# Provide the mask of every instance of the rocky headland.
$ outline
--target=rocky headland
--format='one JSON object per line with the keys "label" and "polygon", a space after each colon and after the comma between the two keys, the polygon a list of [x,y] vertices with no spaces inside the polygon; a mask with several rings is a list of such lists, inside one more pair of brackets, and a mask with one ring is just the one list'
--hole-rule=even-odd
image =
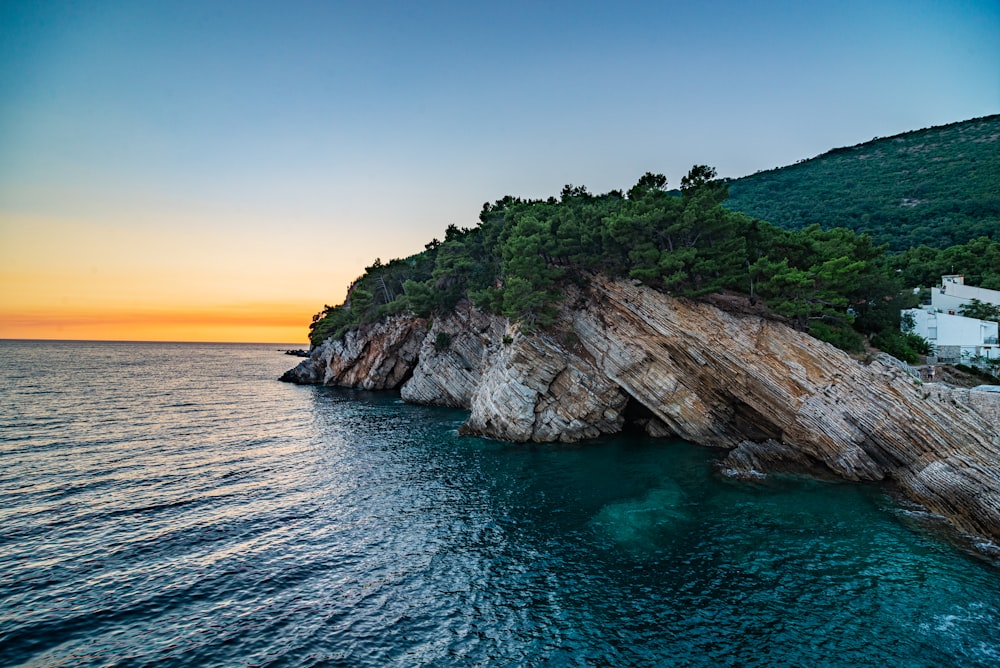
{"label": "rocky headland", "polygon": [[945,518],[965,534],[1000,544],[1000,395],[920,382],[887,355],[864,365],[841,351],[777,321],[669,296],[629,281],[595,277],[587,288],[574,288],[565,296],[554,328],[527,333],[505,319],[462,302],[453,314],[431,320],[399,315],[317,345],[300,365],[281,377],[286,381],[368,389],[398,389],[404,401],[465,408],[471,412],[462,432],[514,441],[577,441],[636,427],[653,436],[673,436],[729,450],[721,466],[728,476],[754,476],[779,471],[796,471],[858,481],[887,481],[906,497]]}

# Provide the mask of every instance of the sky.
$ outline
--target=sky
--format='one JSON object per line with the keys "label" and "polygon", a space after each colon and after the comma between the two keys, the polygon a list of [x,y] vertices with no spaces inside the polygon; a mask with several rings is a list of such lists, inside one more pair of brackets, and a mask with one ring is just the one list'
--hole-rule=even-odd
{"label": "sky", "polygon": [[0,4],[0,338],[306,342],[312,314],[343,301],[348,284],[375,260],[411,256],[452,224],[474,227],[483,203],[509,195],[546,198],[572,182],[596,193],[629,188],[646,171],[664,173],[673,187],[693,164],[711,164],[721,176],[739,177],[870,139],[1000,112],[1000,1],[690,2],[657,1],[575,2],[280,2],[3,0]]}

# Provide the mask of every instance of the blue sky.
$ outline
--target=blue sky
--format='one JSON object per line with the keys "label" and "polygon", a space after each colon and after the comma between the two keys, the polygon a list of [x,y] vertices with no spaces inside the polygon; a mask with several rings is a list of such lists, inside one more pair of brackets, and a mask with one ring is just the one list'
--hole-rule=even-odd
{"label": "blue sky", "polygon": [[[474,225],[482,203],[509,194],[537,197],[555,194],[568,182],[598,192],[629,187],[645,171],[663,172],[674,186],[693,163],[713,164],[721,175],[737,177],[880,136],[1000,112],[1000,3],[994,2],[615,2],[99,2],[5,2],[0,9],[0,238],[23,283],[46,266],[30,260],[70,228],[83,271],[116,275],[115,256],[164,248],[172,265],[206,276],[200,285],[222,303],[249,298],[230,289],[210,288],[212,264],[223,270],[219,285],[263,278],[266,298],[339,303],[347,283],[378,255],[384,259],[414,253],[449,224]],[[113,239],[115,255],[80,244],[88,237]]]}

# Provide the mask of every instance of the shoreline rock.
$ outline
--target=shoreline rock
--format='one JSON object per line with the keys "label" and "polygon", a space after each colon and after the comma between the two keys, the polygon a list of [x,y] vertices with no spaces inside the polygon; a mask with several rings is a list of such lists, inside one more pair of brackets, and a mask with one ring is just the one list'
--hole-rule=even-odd
{"label": "shoreline rock", "polygon": [[865,366],[839,350],[782,324],[755,315],[730,313],[706,303],[674,298],[629,281],[595,277],[588,288],[569,290],[554,328],[527,334],[499,316],[481,312],[465,302],[451,315],[432,322],[401,315],[347,334],[342,341],[327,341],[281,379],[371,389],[399,389],[405,401],[467,408],[471,414],[461,432],[515,441],[577,441],[639,425],[649,435],[675,437],[730,450],[721,467],[731,475],[752,475],[783,470],[809,471],[853,481],[889,481],[911,500],[948,519],[959,530],[1000,544],[1000,394],[957,389],[938,384],[923,384],[893,362],[879,358]]}

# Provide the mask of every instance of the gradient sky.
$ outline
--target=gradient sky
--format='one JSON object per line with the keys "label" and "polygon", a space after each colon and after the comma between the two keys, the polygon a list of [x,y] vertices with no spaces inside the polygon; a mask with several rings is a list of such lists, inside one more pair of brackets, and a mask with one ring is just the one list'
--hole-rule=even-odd
{"label": "gradient sky", "polygon": [[597,192],[629,187],[646,171],[664,172],[674,187],[693,163],[713,164],[721,175],[737,177],[878,137],[1000,112],[1000,3],[951,1],[779,2],[260,2],[162,1],[76,2],[3,0],[0,4],[0,338],[54,338],[305,342],[311,314],[343,300],[347,286],[371,261],[411,255],[451,224],[473,226],[482,204],[507,194],[547,198],[569,182]]}

